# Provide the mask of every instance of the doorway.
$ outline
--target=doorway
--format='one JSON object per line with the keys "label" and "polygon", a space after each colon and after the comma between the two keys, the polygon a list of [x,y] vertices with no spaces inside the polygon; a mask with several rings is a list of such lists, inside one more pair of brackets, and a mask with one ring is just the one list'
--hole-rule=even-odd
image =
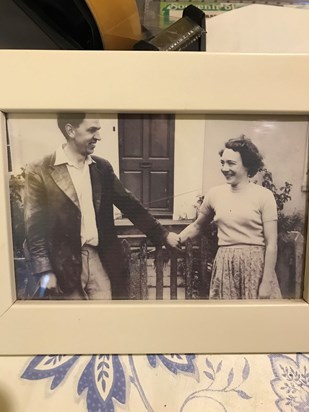
{"label": "doorway", "polygon": [[173,193],[174,171],[174,145],[175,123],[175,115],[169,114],[118,114],[118,120],[119,134],[120,178],[125,187],[130,190],[155,217],[171,218],[173,213]]}

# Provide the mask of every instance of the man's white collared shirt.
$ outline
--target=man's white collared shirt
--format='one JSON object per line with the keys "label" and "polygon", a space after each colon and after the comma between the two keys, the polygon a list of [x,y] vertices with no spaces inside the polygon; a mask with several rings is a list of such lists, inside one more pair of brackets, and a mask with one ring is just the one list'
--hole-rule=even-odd
{"label": "man's white collared shirt", "polygon": [[79,203],[81,215],[81,245],[87,244],[94,246],[98,246],[98,232],[96,222],[95,212],[93,202],[93,197],[89,166],[89,165],[96,162],[88,155],[83,166],[79,168],[73,161],[69,159],[64,151],[64,146],[62,146],[57,149],[56,153],[55,166],[62,164],[65,164],[72,180],[77,196]]}

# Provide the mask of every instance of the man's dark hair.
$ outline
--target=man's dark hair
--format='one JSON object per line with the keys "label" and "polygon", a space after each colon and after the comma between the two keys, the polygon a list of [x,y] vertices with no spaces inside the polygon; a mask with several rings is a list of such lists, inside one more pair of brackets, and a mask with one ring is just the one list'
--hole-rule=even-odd
{"label": "man's dark hair", "polygon": [[69,112],[65,113],[58,113],[57,116],[57,120],[58,126],[61,131],[67,140],[68,136],[65,129],[66,124],[70,124],[75,127],[78,127],[86,117],[86,113],[79,112],[81,113],[73,112]]}
{"label": "man's dark hair", "polygon": [[[262,156],[259,152],[258,148],[253,144],[251,140],[244,135],[237,138],[229,139],[225,144],[225,148],[230,149],[236,152],[239,152],[244,166],[247,170],[250,178],[254,176],[264,165]],[[222,156],[224,149],[219,151],[219,155]]]}

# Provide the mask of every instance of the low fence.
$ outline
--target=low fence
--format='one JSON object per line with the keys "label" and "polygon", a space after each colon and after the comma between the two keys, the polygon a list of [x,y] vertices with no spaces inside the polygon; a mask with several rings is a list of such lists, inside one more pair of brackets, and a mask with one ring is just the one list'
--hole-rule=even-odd
{"label": "low fence", "polygon": [[211,273],[212,262],[214,257],[214,252],[209,248],[207,239],[203,237],[199,243],[194,243],[188,240],[183,248],[183,252],[174,252],[161,247],[154,248],[148,245],[145,238],[139,241],[139,245],[134,245],[125,238],[122,241],[122,250],[126,268],[129,274],[129,295],[130,299],[149,299],[149,276],[155,277],[155,299],[159,300],[164,298],[164,281],[167,280],[169,284],[169,294],[168,299],[179,299],[178,292],[181,286],[184,290],[183,298],[188,299],[207,298]]}
{"label": "low fence", "polygon": [[[167,263],[169,263],[170,293],[170,299],[177,299],[177,292],[178,262],[179,257],[176,254],[176,252],[171,253],[169,262],[166,260],[169,259],[167,250],[160,247],[153,248],[147,246],[147,240],[143,239],[138,247],[132,247],[125,238],[122,242],[122,249],[125,265],[125,269],[127,270],[129,279],[129,299],[148,299],[149,297],[148,283],[149,277],[149,270],[153,278],[153,271],[155,274],[155,299],[163,299],[164,279],[164,274]],[[186,279],[186,299],[190,292],[192,283],[192,273],[189,269]],[[191,246],[186,253],[191,254]]]}
{"label": "low fence", "polygon": [[[160,247],[155,248],[148,246],[145,237],[134,243],[124,237],[122,241],[122,250],[125,263],[129,276],[129,299],[149,299],[149,276],[155,277],[155,294],[153,298],[159,300],[164,299],[179,299],[179,281],[184,291],[182,295],[184,299],[208,299],[213,260],[216,253],[217,247],[213,240],[204,237],[198,242],[187,241],[182,252],[172,252]],[[277,263],[276,270],[283,298],[301,298],[303,289],[304,265],[304,237],[298,232],[290,232],[283,241],[279,242]],[[169,289],[169,297],[164,293],[164,289]],[[163,284],[167,277],[169,287]]]}
{"label": "low fence", "polygon": [[[213,260],[217,249],[216,243],[212,237],[202,237],[200,241],[192,243],[191,240],[187,242],[182,252],[171,252],[164,248],[148,245],[145,237],[127,236],[122,237],[122,252],[129,278],[129,299],[158,299],[208,299]],[[301,233],[293,231],[287,233],[285,237],[278,242],[278,257],[276,270],[283,298],[293,299],[302,297],[304,273],[304,239]],[[34,287],[34,281],[24,257],[14,257],[17,299],[29,299],[29,293]]]}

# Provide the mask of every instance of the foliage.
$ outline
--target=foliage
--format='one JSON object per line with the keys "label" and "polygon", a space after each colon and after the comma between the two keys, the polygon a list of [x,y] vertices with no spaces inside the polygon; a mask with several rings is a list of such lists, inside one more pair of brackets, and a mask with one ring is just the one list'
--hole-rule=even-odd
{"label": "foliage", "polygon": [[260,172],[262,179],[262,186],[270,190],[273,194],[277,205],[278,217],[278,233],[279,237],[284,238],[288,232],[293,231],[298,231],[304,234],[304,218],[298,211],[288,215],[283,212],[284,207],[286,203],[292,199],[291,194],[293,184],[286,182],[278,189],[274,183],[272,173],[265,168],[262,168]]}
{"label": "foliage", "polygon": [[11,173],[9,184],[10,192],[10,196],[11,202],[15,201],[16,202],[22,207],[23,203],[23,192],[25,181],[25,168],[21,168],[21,172],[20,173],[15,175]]}
{"label": "foliage", "polygon": [[24,218],[23,211],[23,196],[25,180],[25,169],[21,167],[21,172],[15,175],[11,174],[9,182],[10,194],[11,209],[12,219],[12,223],[14,246],[14,257],[23,257],[23,244],[25,236]]}
{"label": "foliage", "polygon": [[278,213],[281,213],[284,207],[285,203],[291,200],[290,191],[291,193],[292,187],[293,186],[291,183],[285,182],[284,186],[282,186],[278,190],[273,181],[272,173],[270,172],[265,168],[264,168],[260,170],[260,173],[262,177],[262,186],[272,191],[276,201]]}
{"label": "foliage", "polygon": [[199,209],[203,202],[205,196],[200,194],[199,193],[196,197],[196,203],[192,206],[197,209],[197,213]]}

